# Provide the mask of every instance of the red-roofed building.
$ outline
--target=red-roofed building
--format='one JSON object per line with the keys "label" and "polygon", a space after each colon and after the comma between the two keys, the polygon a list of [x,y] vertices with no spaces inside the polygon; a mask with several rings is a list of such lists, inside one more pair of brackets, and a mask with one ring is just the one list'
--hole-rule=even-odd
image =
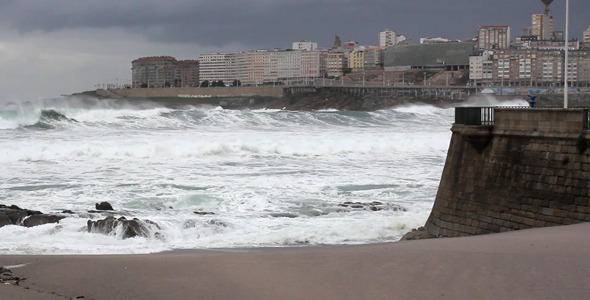
{"label": "red-roofed building", "polygon": [[140,58],[132,61],[132,79],[133,87],[173,87],[198,86],[199,78],[199,62],[196,60],[189,60],[177,61],[174,57],[166,56],[153,56]]}

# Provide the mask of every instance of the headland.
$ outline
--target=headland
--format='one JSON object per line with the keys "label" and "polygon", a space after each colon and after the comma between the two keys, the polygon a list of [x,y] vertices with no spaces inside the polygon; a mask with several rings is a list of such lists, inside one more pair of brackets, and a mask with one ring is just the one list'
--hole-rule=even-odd
{"label": "headland", "polygon": [[[133,102],[156,102],[163,105],[174,107],[185,105],[207,105],[220,106],[226,109],[263,109],[310,110],[333,109],[340,110],[373,111],[407,104],[420,103],[443,107],[451,107],[467,102],[484,102],[489,99],[502,100],[528,99],[529,91],[525,90],[521,91],[516,89],[504,89],[495,94],[481,94],[481,89],[473,87],[449,86],[423,86],[415,85],[393,86],[361,86],[357,85],[337,86],[311,85],[307,86],[273,86],[251,87],[219,87],[197,88],[147,88],[99,90],[83,93],[90,96],[117,99]],[[556,94],[550,89],[540,90],[537,99],[538,105],[547,106],[559,106],[563,101],[562,94]],[[581,91],[570,96],[572,106],[590,106],[590,99],[587,92]]]}

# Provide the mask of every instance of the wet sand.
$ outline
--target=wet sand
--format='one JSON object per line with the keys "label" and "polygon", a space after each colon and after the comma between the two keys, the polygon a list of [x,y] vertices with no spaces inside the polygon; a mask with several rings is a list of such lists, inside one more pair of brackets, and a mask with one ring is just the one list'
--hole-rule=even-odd
{"label": "wet sand", "polygon": [[26,278],[18,287],[0,284],[0,293],[3,299],[79,299],[588,299],[590,292],[590,223],[470,237],[399,242],[393,243],[353,246],[264,249],[200,250],[141,255],[59,256],[0,256],[0,266],[27,265],[10,268],[14,277]]}

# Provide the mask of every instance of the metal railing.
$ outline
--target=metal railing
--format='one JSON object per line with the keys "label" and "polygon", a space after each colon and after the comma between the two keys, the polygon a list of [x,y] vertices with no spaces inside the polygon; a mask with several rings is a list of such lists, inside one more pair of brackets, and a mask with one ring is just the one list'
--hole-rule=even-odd
{"label": "metal railing", "polygon": [[494,125],[494,107],[455,107],[455,124],[472,125]]}
{"label": "metal railing", "polygon": [[[494,125],[494,107],[455,107],[455,124],[470,125]],[[583,127],[586,130],[590,130],[590,108],[583,108]],[[545,109],[556,108],[561,109],[561,107],[541,107]],[[513,108],[530,109],[527,107],[515,107]],[[504,108],[510,108],[508,107],[501,107]],[[577,108],[581,108],[583,107],[574,107]]]}

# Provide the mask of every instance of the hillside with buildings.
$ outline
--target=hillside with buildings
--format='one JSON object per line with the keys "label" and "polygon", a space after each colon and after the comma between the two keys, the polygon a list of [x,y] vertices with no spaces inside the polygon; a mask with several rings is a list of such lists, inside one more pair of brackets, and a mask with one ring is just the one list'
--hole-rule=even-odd
{"label": "hillside with buildings", "polygon": [[[354,41],[342,42],[337,34],[330,48],[319,47],[317,42],[304,41],[294,42],[289,50],[280,49],[201,54],[196,60],[177,60],[171,56],[145,57],[132,61],[132,82],[125,88],[167,88],[243,86],[338,86],[469,86],[501,94],[557,94],[564,85],[564,77],[567,72],[572,92],[588,93],[590,86],[590,28],[584,33],[584,41],[572,40],[567,42],[570,55],[568,62],[564,62],[564,32],[553,30],[553,18],[550,14],[550,1],[542,1],[545,5],[544,13],[532,14],[530,26],[521,30],[521,34],[514,39],[511,38],[511,27],[504,25],[483,25],[474,30],[474,37],[463,40],[451,40],[441,37],[424,37],[417,43],[389,28],[377,33],[377,45],[361,45]],[[124,87],[111,85],[112,89]]]}

